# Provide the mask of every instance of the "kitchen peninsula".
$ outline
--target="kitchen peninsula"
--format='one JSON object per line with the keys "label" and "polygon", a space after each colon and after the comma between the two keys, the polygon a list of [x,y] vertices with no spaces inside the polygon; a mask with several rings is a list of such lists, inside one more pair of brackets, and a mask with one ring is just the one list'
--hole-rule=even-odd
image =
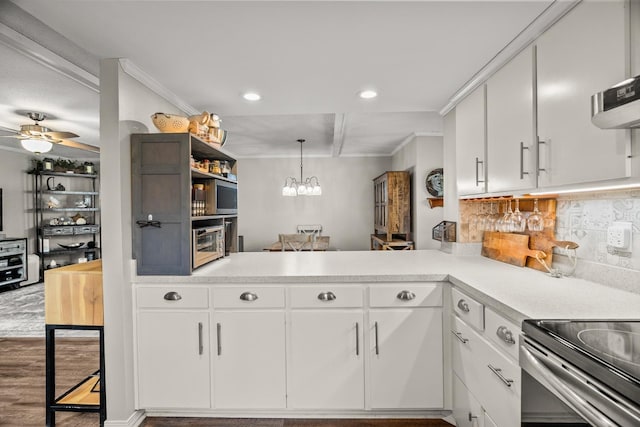
{"label": "kitchen peninsula", "polygon": [[[489,329],[492,319],[510,326],[517,342],[521,321],[528,318],[608,318],[631,319],[639,317],[640,295],[579,279],[554,277],[528,268],[515,267],[478,256],[457,256],[430,250],[424,251],[363,251],[345,252],[237,253],[196,270],[189,276],[137,276],[133,277],[137,384],[136,407],[151,415],[210,416],[340,416],[364,417],[409,416],[445,417],[451,408],[451,383],[453,315],[458,294],[465,296],[475,311],[476,303]],[[519,399],[509,415],[491,415],[507,425],[521,415]]]}

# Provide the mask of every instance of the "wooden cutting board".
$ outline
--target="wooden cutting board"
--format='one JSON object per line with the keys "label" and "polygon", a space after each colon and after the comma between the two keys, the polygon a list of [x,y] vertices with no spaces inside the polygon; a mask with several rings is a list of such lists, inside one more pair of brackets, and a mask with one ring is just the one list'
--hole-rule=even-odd
{"label": "wooden cutting board", "polygon": [[[579,246],[577,243],[569,241],[556,241],[553,235],[553,231],[544,231],[542,232],[531,232],[530,236],[529,247],[534,250],[539,250],[545,252],[548,256],[544,259],[548,266],[551,266],[553,254],[553,247],[557,247],[575,249]],[[529,257],[526,262],[526,266],[532,268],[545,272],[549,271],[534,257]]]}
{"label": "wooden cutting board", "polygon": [[518,266],[524,267],[527,261],[527,257],[532,257],[535,261],[535,257],[545,258],[546,254],[542,251],[529,249],[529,235],[498,232],[491,232],[485,231],[484,234],[481,255],[492,259]]}

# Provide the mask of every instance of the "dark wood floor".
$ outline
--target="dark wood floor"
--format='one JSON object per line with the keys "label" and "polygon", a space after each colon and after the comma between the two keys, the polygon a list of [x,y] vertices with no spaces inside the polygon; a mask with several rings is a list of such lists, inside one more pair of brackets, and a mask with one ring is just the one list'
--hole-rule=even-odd
{"label": "dark wood floor", "polygon": [[[0,427],[41,427],[45,425],[45,338],[0,338]],[[80,381],[99,367],[99,346],[97,338],[57,338],[56,349],[57,391],[58,395]],[[87,427],[100,425],[98,414],[86,413],[58,412],[56,418],[56,425],[62,427]]]}
{"label": "dark wood floor", "polygon": [[[0,338],[0,427],[42,427],[45,423],[45,338]],[[176,427],[180,426],[197,427],[436,427],[448,427],[452,425],[440,420],[367,420],[263,419],[168,418],[146,418],[142,427]],[[90,338],[56,338],[56,363],[58,395],[84,378],[98,367],[99,353],[98,339]],[[90,427],[99,425],[98,415],[89,413],[58,412],[56,416],[56,425],[60,427]]]}

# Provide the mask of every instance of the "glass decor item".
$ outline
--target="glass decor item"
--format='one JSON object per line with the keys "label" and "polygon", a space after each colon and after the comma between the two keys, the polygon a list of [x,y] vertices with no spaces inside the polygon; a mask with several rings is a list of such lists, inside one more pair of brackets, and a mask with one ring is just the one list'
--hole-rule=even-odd
{"label": "glass decor item", "polygon": [[526,228],[527,222],[525,217],[519,209],[519,199],[515,199],[515,210],[511,217],[511,230],[514,232],[524,232]]}
{"label": "glass decor item", "polygon": [[544,218],[538,208],[538,199],[534,199],[534,210],[530,215],[527,220],[527,226],[530,231],[544,231]]}

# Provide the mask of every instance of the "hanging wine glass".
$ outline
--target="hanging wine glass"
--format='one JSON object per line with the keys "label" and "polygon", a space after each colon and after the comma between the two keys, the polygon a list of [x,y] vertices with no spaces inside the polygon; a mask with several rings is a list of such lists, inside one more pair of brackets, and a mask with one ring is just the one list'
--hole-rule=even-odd
{"label": "hanging wine glass", "polygon": [[479,211],[479,203],[471,203],[474,207],[474,213],[471,214],[469,218],[468,231],[470,240],[473,240],[473,236],[477,233],[481,219]]}
{"label": "hanging wine glass", "polygon": [[511,217],[513,213],[510,200],[509,200],[505,202],[506,209],[505,207],[505,212],[502,218],[500,219],[499,224],[499,230],[497,231],[506,232],[510,232],[511,230]]}
{"label": "hanging wine glass", "polygon": [[534,210],[530,215],[527,220],[527,225],[530,231],[544,231],[544,218],[541,213],[538,209],[538,199],[534,199]]}
{"label": "hanging wine glass", "polygon": [[511,217],[511,231],[516,232],[524,232],[526,227],[527,223],[525,216],[520,212],[519,207],[519,199],[515,199],[515,210]]}
{"label": "hanging wine glass", "polygon": [[496,219],[495,205],[497,205],[493,202],[492,201],[489,205],[489,212],[486,218],[485,223],[485,230],[488,231],[496,231],[496,223],[497,217]]}

